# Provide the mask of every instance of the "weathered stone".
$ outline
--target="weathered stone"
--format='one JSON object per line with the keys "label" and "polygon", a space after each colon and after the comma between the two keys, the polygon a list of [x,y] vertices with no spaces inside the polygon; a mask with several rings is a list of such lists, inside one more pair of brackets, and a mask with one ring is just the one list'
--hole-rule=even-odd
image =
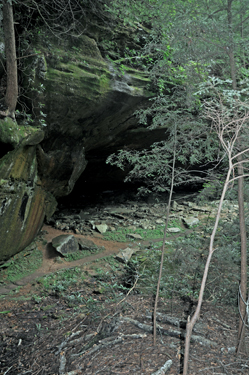
{"label": "weathered stone", "polygon": [[128,247],[123,250],[120,250],[118,254],[115,257],[117,260],[123,263],[128,263],[128,262],[133,254],[135,252],[139,250],[138,248],[130,248]]}
{"label": "weathered stone", "polygon": [[76,143],[68,138],[66,142],[58,137],[53,143],[53,149],[46,153],[40,145],[37,147],[37,157],[39,168],[39,175],[42,181],[42,187],[53,194],[55,197],[59,197],[67,195],[71,192],[77,180],[86,167],[87,163],[85,159],[85,155],[83,146],[81,142]]}
{"label": "weathered stone", "polygon": [[130,233],[126,235],[128,236],[126,237],[130,237],[130,238],[142,240],[143,239],[141,235],[135,233],[135,234]]}
{"label": "weathered stone", "polygon": [[[20,161],[14,160],[14,154],[19,159],[20,153],[12,153],[12,163],[18,177],[6,177],[7,170],[13,168],[5,161],[1,165],[0,177],[3,188],[8,190],[8,194],[0,202],[2,214],[8,218],[1,217],[3,224],[1,233],[5,233],[5,237],[1,245],[5,254],[0,256],[10,256],[19,251],[31,241],[41,225],[46,212],[52,213],[55,202],[54,197],[60,197],[69,194],[73,189],[76,182],[86,167],[85,150],[88,152],[97,148],[107,147],[105,152],[111,153],[110,146],[116,148],[116,142],[124,142],[124,132],[133,127],[137,124],[137,120],[133,113],[151,94],[147,91],[148,79],[147,75],[129,67],[121,77],[111,63],[103,58],[95,40],[83,34],[77,41],[77,48],[73,44],[72,39],[55,44],[51,39],[52,53],[48,51],[31,56],[25,60],[28,76],[23,76],[23,90],[29,93],[26,98],[28,106],[35,115],[36,126],[29,126],[20,124],[8,118],[0,120],[0,140],[8,152],[12,147],[22,147],[24,152],[24,147],[39,145],[34,151],[32,169],[26,170],[24,159],[19,172]],[[37,219],[31,223],[31,227],[26,231],[25,240],[20,241],[20,233],[13,228],[18,228],[19,222],[17,218],[19,209],[27,206],[32,213],[32,217]],[[45,105],[43,112],[47,114],[45,131],[39,128],[41,124],[38,108],[41,104]],[[141,137],[137,134],[131,134],[129,139],[147,139],[147,132]],[[37,45],[35,49],[45,51],[46,46]],[[19,223],[23,231],[27,223],[25,215],[25,223]],[[13,232],[6,227],[11,225]],[[72,224],[67,223],[65,230]],[[12,211],[12,218],[8,217]],[[32,195],[32,205],[30,200]]]}
{"label": "weathered stone", "polygon": [[199,219],[195,217],[190,216],[188,217],[183,218],[183,223],[189,228],[193,227],[194,225],[198,225],[199,223]]}
{"label": "weathered stone", "polygon": [[158,219],[154,222],[156,222],[156,224],[165,224],[164,220],[160,219]]}
{"label": "weathered stone", "polygon": [[106,232],[108,228],[108,225],[104,224],[96,224],[96,229],[102,234]]}
{"label": "weathered stone", "polygon": [[50,217],[53,213],[56,207],[57,202],[50,193],[42,189],[40,180],[37,174],[36,146],[30,146],[28,147],[21,147],[14,150],[5,155],[0,161],[0,240],[1,244],[0,249],[0,260],[4,260],[19,252],[29,245],[37,234],[41,227],[45,216]]}
{"label": "weathered stone", "polygon": [[64,234],[66,235],[61,235],[56,237],[52,239],[52,244],[53,246],[56,250],[58,252],[64,256],[68,254],[73,253],[79,250],[79,247],[77,239],[72,235],[68,235]]}
{"label": "weathered stone", "polygon": [[167,231],[171,233],[177,233],[181,231],[181,229],[177,227],[170,227],[172,228],[168,228]]}
{"label": "weathered stone", "polygon": [[93,241],[87,239],[81,238],[77,238],[78,243],[80,248],[80,250],[91,250],[96,249],[96,246]]}

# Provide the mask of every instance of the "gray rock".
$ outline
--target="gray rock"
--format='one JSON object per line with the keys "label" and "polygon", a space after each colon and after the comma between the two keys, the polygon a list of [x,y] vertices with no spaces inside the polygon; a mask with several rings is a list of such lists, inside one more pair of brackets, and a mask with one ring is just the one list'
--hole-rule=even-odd
{"label": "gray rock", "polygon": [[135,251],[139,250],[137,249],[127,247],[126,249],[122,250],[120,250],[120,251],[115,257],[117,260],[123,263],[128,263],[128,262]]}
{"label": "gray rock", "polygon": [[96,249],[96,246],[93,241],[86,239],[82,238],[78,238],[77,240],[79,245],[80,250],[87,250],[92,251],[90,250]]}
{"label": "gray rock", "polygon": [[105,224],[96,224],[96,229],[102,234],[106,232],[108,228],[109,227]]}
{"label": "gray rock", "polygon": [[167,231],[171,233],[177,233],[181,231],[181,229],[177,227],[171,227],[173,228],[168,228]]}
{"label": "gray rock", "polygon": [[134,239],[138,239],[142,240],[143,239],[141,235],[137,234],[133,234],[131,233],[126,235],[128,236],[126,237],[130,237]]}
{"label": "gray rock", "polygon": [[65,255],[75,252],[79,250],[79,247],[77,239],[72,235],[68,235],[64,234],[66,235],[61,235],[56,237],[52,239],[52,244],[53,246],[56,250],[57,251],[64,256]]}
{"label": "gray rock", "polygon": [[191,228],[195,225],[199,224],[199,219],[195,217],[191,216],[183,218],[183,221],[185,225],[189,228]]}
{"label": "gray rock", "polygon": [[165,224],[164,220],[160,219],[157,219],[155,222],[158,224]]}

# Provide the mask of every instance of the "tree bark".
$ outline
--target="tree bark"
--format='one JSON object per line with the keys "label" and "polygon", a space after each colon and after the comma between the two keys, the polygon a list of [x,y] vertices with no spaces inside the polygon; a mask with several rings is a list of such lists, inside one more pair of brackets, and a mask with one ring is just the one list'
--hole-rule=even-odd
{"label": "tree bark", "polygon": [[[243,300],[246,301],[247,296],[247,242],[245,218],[244,207],[244,178],[242,177],[238,179],[238,193],[239,215],[240,227],[241,249],[241,272],[240,289],[239,302],[238,300],[240,313],[239,316],[238,340],[237,349],[237,353],[242,352],[246,352],[245,337],[245,333],[243,320],[245,319],[246,313],[246,306]],[[241,163],[238,166],[238,175],[243,177],[243,167]],[[242,157],[239,157],[237,161],[241,161]]]}
{"label": "tree bark", "polygon": [[[247,286],[247,248],[246,229],[244,207],[244,183],[243,172],[242,155],[239,155],[238,160],[238,176],[241,176],[238,180],[238,193],[239,215],[240,230],[241,248],[241,275],[240,286],[239,305],[240,312],[239,317],[238,339],[237,350],[237,354],[241,351],[246,351],[245,338],[245,331],[243,328],[243,320],[246,314],[246,307],[243,301],[243,298],[246,302]],[[227,11],[228,19],[229,41],[230,42],[229,53],[230,70],[231,74],[233,90],[237,90],[236,64],[235,59],[233,45],[232,22],[232,10],[231,8],[233,0],[228,0],[228,6]],[[241,147],[239,142],[240,149]]]}
{"label": "tree bark", "polygon": [[6,59],[7,81],[7,86],[5,98],[5,103],[7,107],[7,112],[6,114],[14,118],[18,95],[18,88],[17,65],[15,39],[14,23],[13,14],[12,0],[3,0],[3,27],[4,33],[5,51]]}

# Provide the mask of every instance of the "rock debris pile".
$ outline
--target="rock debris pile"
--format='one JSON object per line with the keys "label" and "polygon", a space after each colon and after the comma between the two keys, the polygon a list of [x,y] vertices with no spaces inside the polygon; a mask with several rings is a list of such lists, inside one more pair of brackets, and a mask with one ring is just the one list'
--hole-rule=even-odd
{"label": "rock debris pile", "polygon": [[[67,232],[72,231],[76,234],[86,235],[99,233],[103,234],[108,231],[115,232],[118,228],[123,227],[133,231],[139,228],[146,230],[152,230],[159,226],[165,227],[166,219],[167,203],[163,201],[155,203],[149,203],[142,201],[129,200],[115,203],[107,199],[94,206],[89,206],[73,208],[63,208],[55,213],[48,223],[57,229]],[[208,215],[215,218],[219,201],[213,201],[208,205],[198,205],[190,201],[182,200],[173,200],[170,215],[170,219],[175,219],[181,222],[183,227],[187,228],[191,228],[199,223],[200,218],[204,215]],[[226,200],[223,205],[222,215],[224,220],[232,221],[238,213],[238,205]],[[177,233],[181,229],[172,226],[167,230],[172,233]],[[134,234],[134,239],[139,240],[138,234]],[[128,236],[132,237],[132,233]]]}

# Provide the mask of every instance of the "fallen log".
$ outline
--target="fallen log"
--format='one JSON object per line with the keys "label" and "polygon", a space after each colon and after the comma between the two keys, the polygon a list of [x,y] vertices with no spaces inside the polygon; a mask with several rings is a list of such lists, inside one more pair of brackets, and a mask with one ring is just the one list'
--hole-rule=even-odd
{"label": "fallen log", "polygon": [[[158,332],[164,335],[179,338],[185,338],[185,334],[180,331],[172,330],[167,330],[157,324],[157,328]],[[122,317],[121,320],[132,323],[133,324],[139,328],[147,332],[153,332],[153,327],[150,325],[145,324],[138,321],[130,318],[128,317]],[[193,335],[191,337],[191,341],[195,343],[197,342],[198,343],[205,346],[212,347],[216,347],[217,343],[201,336]]]}

